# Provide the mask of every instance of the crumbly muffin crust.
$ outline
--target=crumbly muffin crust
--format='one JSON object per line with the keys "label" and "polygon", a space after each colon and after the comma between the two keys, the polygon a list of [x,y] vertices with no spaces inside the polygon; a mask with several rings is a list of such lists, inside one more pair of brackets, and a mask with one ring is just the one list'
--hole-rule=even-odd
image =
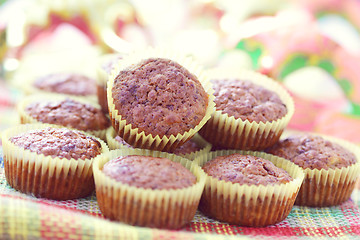
{"label": "crumbly muffin crust", "polygon": [[177,154],[175,155],[180,155],[180,154],[184,155],[188,154],[201,150],[201,147],[194,141],[190,139],[190,140],[185,143],[182,145],[176,148],[172,153]]}
{"label": "crumbly muffin crust", "polygon": [[151,189],[179,189],[188,187],[196,183],[196,177],[187,169],[180,164],[165,158],[160,158],[147,156],[132,155],[115,158],[106,163],[103,167],[103,173],[119,182],[140,188]]}
{"label": "crumbly muffin crust", "polygon": [[208,96],[198,79],[186,69],[177,63],[171,60],[162,58],[149,58],[120,72],[114,81],[112,92],[115,106],[122,118],[126,120],[128,124],[132,124],[132,128],[138,128],[140,133],[144,130],[145,134],[159,135],[160,137],[181,134],[193,128],[200,123],[205,114],[208,102]]}
{"label": "crumbly muffin crust", "polygon": [[83,96],[92,95],[96,95],[97,90],[96,89],[96,85],[95,80],[84,75],[72,73],[53,73],[55,74],[50,74],[37,78],[33,84],[37,88],[49,92],[59,93],[73,95]]}
{"label": "crumbly muffin crust", "polygon": [[318,169],[340,168],[349,166],[356,163],[356,159],[355,155],[346,149],[339,145],[331,142],[319,136],[307,135],[300,135],[298,136],[292,136],[285,139],[281,140],[272,147],[266,150],[269,153],[282,157],[291,161],[303,168]]}
{"label": "crumbly muffin crust", "polygon": [[214,79],[212,81],[215,92],[215,99],[216,109],[225,114],[226,112],[229,116],[233,116],[237,119],[239,118],[244,121],[247,120],[250,122],[262,122],[273,121],[281,118],[286,115],[287,111],[286,105],[284,104],[276,93],[266,89],[249,81],[242,81],[235,79]]}
{"label": "crumbly muffin crust", "polygon": [[56,128],[46,127],[48,128],[34,130],[11,137],[10,141],[17,146],[38,154],[43,154],[46,156],[56,157],[70,159],[72,158],[76,160],[81,159],[91,159],[95,157],[101,153],[101,145],[99,141],[92,137],[86,135],[78,131],[68,129],[64,128]]}
{"label": "crumbly muffin crust", "polygon": [[35,119],[43,123],[55,124],[77,129],[85,131],[92,130],[104,130],[110,126],[110,122],[108,119],[100,109],[88,104],[83,103],[67,98],[67,99],[60,101],[35,102],[31,103],[25,108],[25,112]]}
{"label": "crumbly muffin crust", "polygon": [[273,163],[268,160],[253,156],[249,155],[243,155],[236,153],[230,155],[224,156],[220,156],[206,163],[203,167],[204,171],[209,175],[218,179],[234,183],[253,185],[272,185],[282,183],[286,183],[292,180],[292,177],[284,170],[275,166]]}

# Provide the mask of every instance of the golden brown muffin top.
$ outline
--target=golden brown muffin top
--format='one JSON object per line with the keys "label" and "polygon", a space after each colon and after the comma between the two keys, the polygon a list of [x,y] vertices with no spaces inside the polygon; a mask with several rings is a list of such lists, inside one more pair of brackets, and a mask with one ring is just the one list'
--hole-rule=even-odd
{"label": "golden brown muffin top", "polygon": [[25,107],[25,112],[38,121],[44,123],[55,124],[77,129],[85,131],[92,130],[103,130],[109,127],[110,123],[108,119],[105,115],[100,109],[88,104],[82,103],[68,98],[61,101],[51,100],[47,101],[35,102],[31,103]]}
{"label": "golden brown muffin top", "polygon": [[174,162],[166,158],[160,158],[147,156],[131,155],[129,156],[124,156],[113,159],[106,163],[103,168],[103,173],[113,179],[124,184],[141,188],[150,189],[177,189],[189,187],[196,183],[196,177],[187,169],[180,164],[181,163]]}
{"label": "golden brown muffin top", "polygon": [[282,157],[291,161],[303,168],[318,169],[322,169],[337,168],[346,167],[353,164],[357,162],[355,155],[346,149],[339,145],[331,142],[319,136],[307,135],[300,135],[296,136],[292,136],[285,139],[281,140],[272,147],[265,150],[269,153]]}
{"label": "golden brown muffin top", "polygon": [[60,129],[48,127],[47,128],[34,130],[11,137],[10,141],[17,146],[38,154],[43,154],[46,156],[56,157],[70,159],[72,158],[76,160],[81,159],[91,159],[100,154],[101,152],[101,145],[99,141],[92,137],[86,135],[78,131],[61,128]]}
{"label": "golden brown muffin top", "polygon": [[287,111],[286,106],[281,100],[277,94],[261,86],[254,84],[249,81],[245,81],[234,79],[214,79],[212,81],[215,92],[215,98],[216,110],[222,111],[222,113],[226,113],[230,116],[234,116],[237,120],[239,118],[244,121],[248,119],[249,123],[254,121],[258,123],[261,122],[273,121],[281,118],[286,115]]}
{"label": "golden brown muffin top", "polygon": [[292,181],[292,177],[283,169],[276,167],[273,163],[268,160],[253,156],[249,155],[242,155],[238,153],[235,153],[230,155],[222,156],[217,157],[204,164],[203,168],[206,173],[211,176],[215,178],[229,182],[242,184],[255,185],[272,185],[276,184],[285,183]]}
{"label": "golden brown muffin top", "polygon": [[84,75],[72,73],[53,73],[37,78],[33,84],[37,88],[49,92],[59,93],[79,96],[96,95],[96,84],[95,80]]}
{"label": "golden brown muffin top", "polygon": [[162,58],[149,58],[120,72],[114,81],[112,91],[115,107],[119,112],[123,119],[134,128],[138,128],[140,133],[144,130],[145,134],[159,135],[160,137],[181,134],[193,128],[198,125],[205,115],[206,110],[208,103],[208,96],[198,79],[186,69],[177,63],[171,60]]}

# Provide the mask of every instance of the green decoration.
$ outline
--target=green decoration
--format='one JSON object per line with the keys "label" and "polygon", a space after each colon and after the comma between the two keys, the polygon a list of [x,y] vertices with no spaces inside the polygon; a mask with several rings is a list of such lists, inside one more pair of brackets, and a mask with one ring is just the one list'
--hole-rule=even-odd
{"label": "green decoration", "polygon": [[326,71],[331,75],[334,75],[335,67],[331,61],[326,59],[322,60],[318,63],[318,66]]}
{"label": "green decoration", "polygon": [[289,61],[282,69],[279,76],[282,81],[288,74],[289,74],[301,68],[306,66],[309,58],[304,55],[297,55],[295,56],[289,60]]}
{"label": "green decoration", "polygon": [[253,68],[256,70],[259,69],[260,65],[259,60],[261,56],[263,53],[260,43],[254,42],[249,42],[252,40],[248,40],[244,39],[240,41],[239,41],[236,47],[236,49],[242,50],[247,52],[249,55],[251,59]]}
{"label": "green decoration", "polygon": [[346,96],[349,96],[353,90],[353,87],[350,81],[346,79],[340,79],[339,78],[338,83],[344,92]]}

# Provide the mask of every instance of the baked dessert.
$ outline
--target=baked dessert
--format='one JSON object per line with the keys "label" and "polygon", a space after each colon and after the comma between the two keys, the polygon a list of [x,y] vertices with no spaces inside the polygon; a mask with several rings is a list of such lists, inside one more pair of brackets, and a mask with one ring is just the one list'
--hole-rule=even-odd
{"label": "baked dessert", "polygon": [[[182,145],[176,148],[176,149],[168,153],[173,153],[177,155],[181,156],[190,160],[192,160],[196,158],[196,156],[207,153],[209,152],[211,148],[211,144],[205,141],[199,134],[195,134],[195,136]],[[120,136],[116,135],[116,133],[113,128],[109,128],[106,133],[106,140],[108,144],[110,149],[115,150],[113,149],[130,148],[135,148],[129,144],[123,139]]]}
{"label": "baked dessert", "polygon": [[20,116],[21,123],[45,123],[54,124],[88,132],[105,140],[106,129],[110,127],[110,121],[101,110],[99,105],[83,99],[71,97],[54,95],[36,95],[27,97],[20,101],[17,108]]}
{"label": "baked dessert", "polygon": [[134,147],[166,151],[171,151],[191,138],[205,123],[213,109],[211,90],[209,83],[190,59],[174,59],[169,55],[151,49],[147,51],[130,54],[119,61],[108,83],[109,112],[114,128],[119,136]]}
{"label": "baked dessert", "polygon": [[36,89],[48,92],[64,94],[79,96],[85,96],[96,95],[96,91],[95,80],[84,75],[75,73],[54,73],[50,74],[37,78],[33,83],[33,85]]}
{"label": "baked dessert", "polygon": [[107,176],[119,182],[140,188],[151,189],[179,189],[189,187],[196,183],[196,177],[187,169],[180,164],[181,163],[173,162],[166,158],[136,155],[131,155],[129,156],[124,156],[113,159],[105,164],[102,171]]}
{"label": "baked dessert", "polygon": [[200,201],[199,208],[203,213],[213,218],[233,224],[257,227],[271,225],[279,222],[286,218],[290,212],[304,177],[304,174],[301,168],[287,160],[268,154],[259,152],[228,150],[217,151],[197,157],[195,160],[203,169],[206,174],[207,178],[204,191]]}
{"label": "baked dessert", "polygon": [[108,110],[107,91],[107,82],[111,73],[111,71],[122,56],[121,54],[106,54],[100,58],[100,61],[99,66],[97,70],[97,82],[96,80],[97,93],[98,101],[104,113],[108,114]]}
{"label": "baked dessert", "polygon": [[304,169],[306,176],[297,198],[295,204],[316,207],[331,206],[340,204],[349,199],[354,188],[358,174],[359,167],[358,158],[355,154],[359,151],[349,143],[335,139],[312,134],[298,134],[281,140],[272,147],[266,150],[269,153],[288,159]]}
{"label": "baked dessert", "polygon": [[118,150],[111,151],[103,158],[98,158],[94,165],[94,173],[97,198],[100,209],[106,218],[124,222],[128,224],[141,226],[161,228],[178,229],[191,221],[195,214],[202,192],[205,183],[204,174],[200,167],[184,158],[171,154],[161,152],[138,149],[123,148]]}
{"label": "baked dessert", "polygon": [[79,198],[90,195],[94,189],[94,183],[92,171],[92,161],[108,151],[106,144],[101,140],[94,137],[83,132],[60,127],[55,125],[41,124],[25,124],[9,129],[4,132],[2,139],[4,154],[4,164],[6,180],[12,187],[22,192],[39,197],[59,200],[63,200]]}
{"label": "baked dessert", "polygon": [[276,143],[280,137],[294,112],[294,104],[289,94],[277,83],[273,80],[259,73],[246,70],[235,72],[222,69],[209,70],[208,74],[212,76],[212,81],[214,85],[216,110],[213,114],[211,118],[199,132],[202,137],[218,149],[262,150]]}

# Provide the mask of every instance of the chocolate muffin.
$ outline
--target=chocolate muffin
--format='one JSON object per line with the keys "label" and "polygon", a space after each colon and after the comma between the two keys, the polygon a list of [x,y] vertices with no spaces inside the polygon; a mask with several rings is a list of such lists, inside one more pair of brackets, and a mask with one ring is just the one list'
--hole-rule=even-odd
{"label": "chocolate muffin", "polygon": [[246,80],[230,79],[215,79],[211,81],[213,84],[216,108],[224,114],[235,117],[235,120],[239,118],[244,121],[247,120],[250,122],[271,122],[285,116],[287,112],[286,105],[284,104],[276,93]]}
{"label": "chocolate muffin", "polygon": [[305,170],[306,176],[297,198],[295,204],[309,206],[320,207],[337,205],[349,199],[355,185],[357,175],[357,171],[359,163],[353,151],[348,148],[351,144],[338,140],[312,134],[298,134],[281,140],[272,147],[266,150],[267,152],[287,159],[293,162]]}
{"label": "chocolate muffin", "polygon": [[189,223],[193,218],[197,209],[205,182],[204,173],[198,165],[179,156],[162,152],[139,149],[124,148],[117,150],[111,151],[103,158],[98,158],[94,163],[94,172],[97,198],[100,209],[106,218],[121,221],[132,225],[161,228],[177,229]]}
{"label": "chocolate muffin", "polygon": [[211,118],[199,132],[202,137],[207,141],[211,143],[215,149],[262,150],[275,144],[278,140],[294,112],[294,104],[289,94],[275,81],[259,73],[246,70],[242,70],[235,73],[226,71],[226,69],[217,69],[207,72],[211,77],[214,89],[216,111]]}
{"label": "chocolate muffin", "polygon": [[114,159],[106,163],[103,168],[104,174],[115,180],[127,185],[148,189],[179,189],[188,187],[196,183],[196,177],[188,170],[179,163],[170,160],[165,158],[162,158],[146,156],[133,155],[131,156],[125,156]]}
{"label": "chocolate muffin", "polygon": [[18,105],[18,110],[20,117],[21,123],[45,123],[54,124],[71,128],[88,132],[103,139],[105,138],[106,130],[110,125],[110,121],[101,110],[97,104],[87,101],[75,98],[70,98],[65,96],[47,95],[37,95],[35,96],[30,96],[22,100]]}
{"label": "chocolate muffin", "polygon": [[207,176],[207,178],[204,191],[200,201],[199,208],[203,213],[210,217],[232,224],[257,227],[271,225],[279,222],[286,218],[290,212],[302,182],[304,178],[304,174],[300,167],[289,161],[269,154],[258,152],[244,151],[226,150],[212,152],[199,156],[195,160],[203,169]]}
{"label": "chocolate muffin", "polygon": [[275,166],[273,163],[268,160],[253,156],[249,155],[243,155],[234,153],[230,155],[224,156],[220,156],[206,163],[203,167],[203,169],[208,175],[224,181],[235,183],[251,185],[272,185],[282,183],[286,183],[292,181],[292,177],[284,170]]}
{"label": "chocolate muffin", "polygon": [[158,135],[161,137],[182,134],[198,125],[205,115],[207,104],[208,106],[208,96],[198,79],[181,65],[169,59],[159,58],[148,58],[137,64],[120,71],[114,81],[112,89],[112,94],[114,101],[115,109],[118,110],[119,115],[140,132],[147,134]]}
{"label": "chocolate muffin", "polygon": [[101,140],[86,134],[82,132],[65,128],[60,128],[54,125],[40,124],[26,124],[5,131],[2,139],[4,154],[4,161],[5,175],[8,183],[14,188],[22,192],[39,197],[61,200],[73,199],[88,196],[94,191],[94,182],[92,172],[92,161],[103,153],[108,151],[106,144]]}
{"label": "chocolate muffin", "polygon": [[84,75],[73,73],[55,73],[49,74],[38,78],[34,81],[33,86],[38,89],[48,92],[64,94],[80,96],[85,96],[96,95],[96,89],[95,80]]}

